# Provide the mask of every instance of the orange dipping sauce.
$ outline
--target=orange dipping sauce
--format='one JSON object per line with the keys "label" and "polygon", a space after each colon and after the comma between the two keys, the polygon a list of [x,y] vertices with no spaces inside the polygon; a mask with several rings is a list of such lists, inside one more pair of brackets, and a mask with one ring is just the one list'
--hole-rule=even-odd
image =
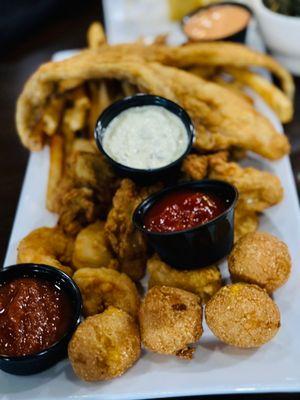
{"label": "orange dipping sauce", "polygon": [[186,35],[193,41],[206,41],[219,40],[235,34],[236,33],[243,30],[248,24],[251,18],[251,14],[247,9],[237,5],[221,5],[217,5],[200,10],[189,18],[185,23],[183,28]]}

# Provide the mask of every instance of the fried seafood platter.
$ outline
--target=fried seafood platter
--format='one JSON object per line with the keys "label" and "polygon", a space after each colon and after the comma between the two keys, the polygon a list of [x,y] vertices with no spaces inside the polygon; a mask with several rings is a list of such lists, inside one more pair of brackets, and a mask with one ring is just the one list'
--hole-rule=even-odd
{"label": "fried seafood platter", "polygon": [[[254,51],[243,45],[228,42],[196,43],[171,48],[161,36],[150,45],[140,40],[131,44],[109,45],[100,24],[93,23],[87,33],[87,47],[68,59],[44,64],[29,77],[17,102],[16,123],[21,143],[32,152],[39,152],[49,148],[50,159],[44,207],[54,216],[52,226],[41,226],[28,232],[17,245],[17,262],[49,265],[64,272],[78,285],[83,301],[82,320],[68,343],[68,357],[72,370],[72,378],[91,382],[115,380],[132,368],[138,370],[148,356],[162,368],[169,359],[172,367],[177,364],[183,373],[188,364],[203,357],[199,375],[204,367],[209,347],[216,355],[233,348],[234,358],[251,356],[260,346],[262,353],[285,327],[284,318],[273,294],[279,287],[282,292],[291,274],[292,262],[288,246],[276,235],[261,231],[272,207],[279,209],[285,196],[283,183],[261,159],[275,164],[289,154],[290,146],[287,138],[256,107],[248,89],[263,99],[282,123],[292,120],[294,87],[292,79],[288,72],[269,56]],[[98,149],[94,136],[99,116],[117,101],[141,94],[153,95],[170,101],[187,112],[194,128],[193,148],[182,159],[177,173],[173,176],[144,183],[119,173],[110,158],[116,157],[111,144],[111,157]],[[162,236],[197,230],[198,225],[212,224],[231,211],[232,243],[226,257],[208,265],[174,265],[151,246],[145,231]],[[208,193],[182,192],[170,199],[165,196],[154,218],[146,220],[142,230],[132,220],[139,206],[171,186],[200,182],[221,182],[234,190],[237,196],[230,206]],[[263,68],[275,75],[280,83],[279,88],[259,74],[253,67]],[[137,125],[149,117],[156,119],[154,107],[142,115],[137,109],[134,121]],[[117,138],[114,149],[121,148],[120,157],[114,161],[126,163],[126,143]],[[207,219],[197,219],[195,215],[201,207],[214,213]],[[174,133],[180,124],[165,112],[156,118],[168,118]],[[126,130],[125,124],[133,115],[117,121],[121,113],[110,123],[120,123],[122,135]],[[139,149],[138,162],[147,151],[146,146]],[[187,201],[194,206],[192,215],[188,213]],[[249,156],[258,167],[248,165]],[[154,125],[164,133],[162,124]],[[206,341],[206,332],[210,332],[209,342]]]}

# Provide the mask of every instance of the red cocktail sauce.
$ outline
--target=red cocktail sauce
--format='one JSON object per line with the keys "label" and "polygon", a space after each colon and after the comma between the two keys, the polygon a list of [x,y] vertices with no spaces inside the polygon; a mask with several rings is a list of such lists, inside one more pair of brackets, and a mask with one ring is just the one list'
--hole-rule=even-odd
{"label": "red cocktail sauce", "polygon": [[145,215],[144,222],[144,226],[148,231],[164,233],[181,231],[197,227],[217,217],[226,210],[226,204],[218,197],[214,194],[191,190],[183,190],[176,192],[172,192],[168,194],[159,201],[153,205]]}
{"label": "red cocktail sauce", "polygon": [[66,332],[71,321],[72,311],[71,304],[67,295],[64,291],[55,286],[55,284],[42,279],[25,277],[23,278],[18,278],[0,285],[0,354],[8,356],[24,356],[39,352],[47,348],[59,340]]}

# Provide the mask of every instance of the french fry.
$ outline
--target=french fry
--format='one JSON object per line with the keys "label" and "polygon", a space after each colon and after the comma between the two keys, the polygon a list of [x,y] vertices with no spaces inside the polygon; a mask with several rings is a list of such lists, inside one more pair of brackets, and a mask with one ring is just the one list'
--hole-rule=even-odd
{"label": "french fry", "polygon": [[90,136],[92,137],[94,133],[94,129],[96,124],[97,119],[104,109],[108,107],[113,101],[113,99],[108,89],[108,81],[103,80],[99,82],[90,82],[91,102],[91,106],[89,116],[89,126]]}
{"label": "french fry", "polygon": [[260,95],[275,112],[283,123],[290,122],[293,116],[293,104],[291,100],[280,90],[276,86],[260,75],[251,71],[245,69],[231,68],[227,68],[226,70],[236,81],[241,83],[247,86],[252,89]]}
{"label": "french fry", "polygon": [[106,38],[103,27],[99,22],[93,22],[88,29],[87,34],[87,38],[88,46],[90,49],[97,50],[102,44],[106,42]]}
{"label": "french fry", "polygon": [[69,90],[74,89],[80,86],[84,83],[84,80],[79,79],[75,79],[69,78],[71,79],[67,79],[61,80],[58,84],[58,93],[63,93]]}
{"label": "french fry", "polygon": [[65,104],[65,99],[62,97],[54,97],[46,108],[42,118],[43,120],[43,127],[44,131],[47,135],[51,136],[55,134],[58,128],[61,121],[62,116],[62,112]]}
{"label": "french fry", "polygon": [[131,96],[137,93],[138,89],[133,85],[127,81],[122,81],[121,84],[122,90],[125,96]]}
{"label": "french fry", "polygon": [[50,146],[50,163],[47,188],[46,205],[48,210],[53,212],[57,212],[57,190],[61,181],[63,177],[64,169],[64,142],[63,137],[56,134],[51,137]]}
{"label": "french fry", "polygon": [[69,108],[65,111],[63,119],[63,123],[67,130],[74,132],[82,130],[86,126],[87,118],[87,113],[91,105],[90,101],[82,87],[76,89],[68,95],[73,103],[73,106]]}

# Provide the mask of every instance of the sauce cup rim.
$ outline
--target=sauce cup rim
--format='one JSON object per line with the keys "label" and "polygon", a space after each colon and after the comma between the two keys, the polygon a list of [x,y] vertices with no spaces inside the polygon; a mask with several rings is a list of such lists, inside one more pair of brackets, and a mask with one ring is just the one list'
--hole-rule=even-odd
{"label": "sauce cup rim", "polygon": [[[16,362],[19,361],[30,361],[42,357],[50,351],[54,349],[67,337],[75,330],[79,322],[82,311],[82,297],[79,288],[73,279],[63,271],[53,267],[45,264],[35,263],[22,263],[20,264],[16,264],[5,267],[0,271],[0,276],[7,271],[20,270],[20,275],[14,279],[17,279],[23,277],[31,277],[31,272],[35,272],[35,277],[46,280],[52,282],[44,277],[39,277],[39,270],[49,272],[54,275],[57,274],[57,277],[61,277],[68,281],[72,290],[74,294],[74,298],[76,302],[74,309],[74,313],[70,324],[63,336],[53,344],[38,352],[22,356],[11,356],[5,355],[0,353],[0,360],[9,362],[10,361]],[[67,296],[70,297],[68,293],[67,292]],[[64,290],[62,285],[61,289]],[[6,280],[9,281],[10,279]]]}
{"label": "sauce cup rim", "polygon": [[218,38],[210,39],[200,39],[195,42],[204,42],[221,41],[224,39],[232,37],[232,36],[237,34],[245,29],[246,29],[249,24],[251,19],[254,15],[254,13],[252,9],[247,5],[243,3],[231,1],[223,1],[219,3],[213,3],[201,6],[193,10],[182,18],[181,23],[182,30],[184,31],[184,27],[190,18],[200,12],[204,11],[213,7],[218,7],[222,6],[231,5],[246,9],[249,12],[250,16],[249,20],[245,26],[243,28],[236,31],[228,35],[225,35]]}
{"label": "sauce cup rim", "polygon": [[[160,173],[181,162],[191,150],[195,136],[195,128],[189,115],[185,109],[178,104],[161,96],[154,95],[143,93],[138,93],[132,96],[128,96],[116,101],[110,105],[102,112],[97,120],[94,132],[94,137],[97,147],[112,165],[129,173],[134,173],[153,174]],[[186,148],[182,154],[178,158],[164,166],[156,168],[148,169],[136,168],[124,165],[111,157],[104,149],[102,144],[103,138],[100,133],[104,129],[108,126],[102,126],[102,121],[113,109],[121,107],[120,109],[113,118],[110,119],[109,123],[122,112],[130,108],[142,106],[146,106],[151,105],[161,107],[171,112],[179,118],[183,122],[188,139],[188,143]],[[175,110],[177,108],[181,115],[172,111],[166,107],[167,104],[171,105]],[[140,100],[140,104],[132,104],[127,107],[125,106],[134,101],[135,99]],[[153,101],[153,103],[144,103],[142,102],[148,99]]]}
{"label": "sauce cup rim", "polygon": [[[224,218],[232,209],[236,207],[237,202],[239,196],[237,188],[233,185],[227,182],[219,180],[211,179],[205,179],[201,180],[185,182],[170,186],[159,191],[153,194],[148,197],[142,202],[137,206],[133,214],[132,220],[134,225],[138,229],[142,232],[148,235],[159,236],[164,236],[164,237],[196,232],[198,230],[211,225],[216,224],[220,220]],[[146,212],[162,197],[166,194],[179,190],[186,187],[192,187],[202,184],[204,190],[206,184],[208,188],[210,184],[217,186],[218,185],[226,186],[233,191],[234,195],[234,199],[231,203],[223,212],[213,219],[192,228],[187,229],[178,231],[170,232],[154,232],[147,229],[139,222],[140,218],[142,222],[145,214],[145,209],[146,207]]]}

